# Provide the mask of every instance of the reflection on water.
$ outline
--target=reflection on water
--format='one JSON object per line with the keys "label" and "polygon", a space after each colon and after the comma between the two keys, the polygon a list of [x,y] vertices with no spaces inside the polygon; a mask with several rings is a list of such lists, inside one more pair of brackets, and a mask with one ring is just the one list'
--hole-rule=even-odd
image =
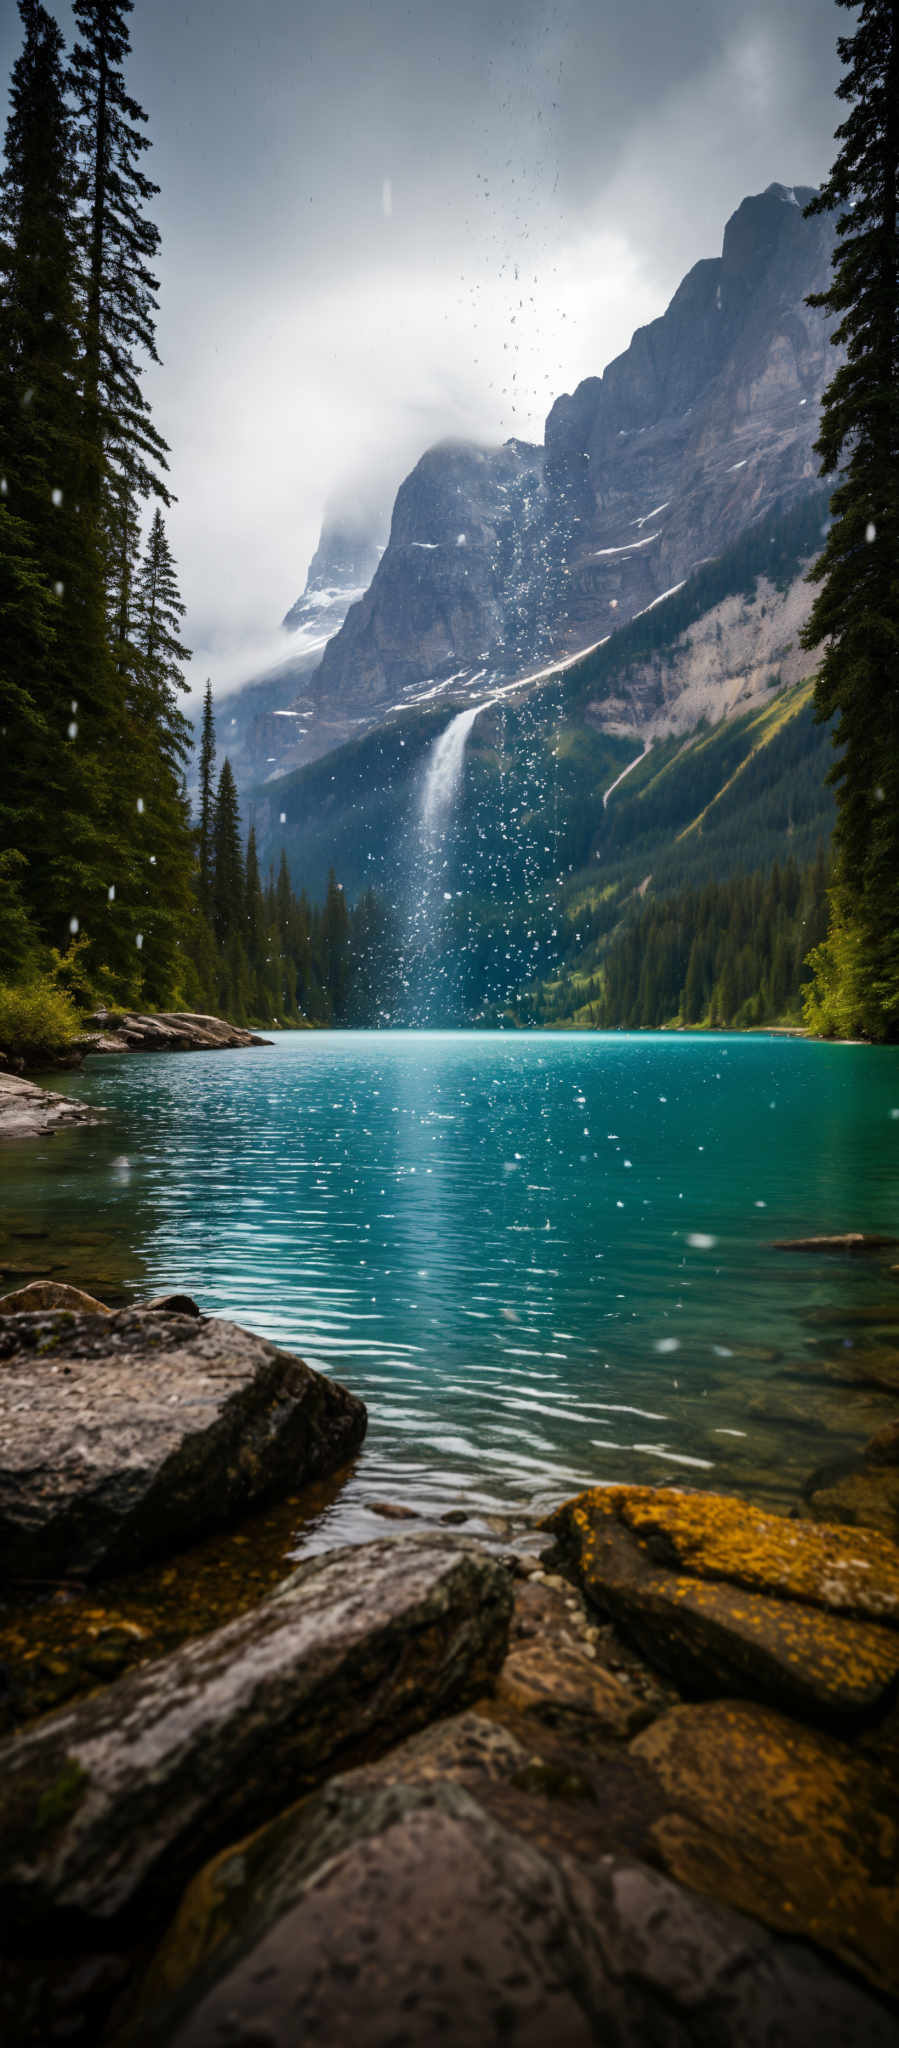
{"label": "reflection on water", "polygon": [[[369,1437],[352,1482],[329,1509],[315,1541],[384,1530],[365,1503],[388,1499],[435,1515],[462,1504],[473,1516],[546,1506],[577,1487],[598,1480],[680,1481],[751,1489],[788,1502],[811,1467],[865,1440],[892,1404],[876,1391],[845,1397],[826,1369],[841,1347],[840,1308],[881,1302],[896,1282],[866,1260],[831,1263],[772,1252],[771,1239],[853,1228],[896,1230],[899,1068],[892,1052],[736,1036],[298,1033],[281,1036],[269,1050],[97,1061],[66,1086],[108,1109],[108,1124],[2,1155],[8,1279],[50,1270],[121,1298],[186,1287],[209,1313],[230,1316],[337,1374],[370,1404]],[[816,1303],[836,1313],[833,1335],[801,1320]]]}

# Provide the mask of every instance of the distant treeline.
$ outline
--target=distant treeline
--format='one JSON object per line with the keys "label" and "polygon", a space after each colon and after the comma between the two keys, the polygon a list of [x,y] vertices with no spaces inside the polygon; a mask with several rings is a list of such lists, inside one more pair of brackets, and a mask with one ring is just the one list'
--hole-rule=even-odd
{"label": "distant treeline", "polygon": [[742,1027],[792,1019],[800,1022],[802,989],[807,979],[806,957],[827,931],[828,858],[823,847],[812,864],[801,868],[792,860],[771,870],[676,892],[643,905],[614,937],[600,969],[588,981],[567,979],[542,990],[523,1020],[550,1023],[573,1020],[603,1028],[642,1028],[676,1024]]}
{"label": "distant treeline", "polygon": [[227,758],[214,785],[215,737],[211,692],[207,685],[200,753],[200,813],[197,831],[199,913],[192,934],[194,984],[199,1001],[238,1022],[330,1025],[364,1028],[390,1021],[399,967],[391,914],[373,890],[365,891],[351,909],[332,869],[323,906],[312,905],[304,889],[296,896],[283,850],[277,875],[272,868],[263,884],[258,864],[255,829],[251,826],[244,852],[236,787]]}

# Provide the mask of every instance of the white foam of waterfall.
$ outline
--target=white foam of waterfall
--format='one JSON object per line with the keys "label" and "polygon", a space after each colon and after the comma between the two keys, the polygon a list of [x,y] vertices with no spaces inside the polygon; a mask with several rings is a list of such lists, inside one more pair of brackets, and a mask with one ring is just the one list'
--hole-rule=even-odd
{"label": "white foam of waterfall", "polygon": [[461,783],[467,738],[479,714],[493,699],[489,699],[459,712],[432,745],[427,761],[420,802],[420,824],[427,852],[432,853],[446,832]]}
{"label": "white foam of waterfall", "polygon": [[426,757],[417,808],[417,857],[410,871],[411,894],[406,965],[406,984],[413,1021],[420,1025],[442,1019],[454,1009],[457,965],[445,947],[448,907],[451,901],[452,831],[455,810],[462,785],[465,751],[469,734],[481,711],[496,700],[488,698],[457,713],[432,745]]}

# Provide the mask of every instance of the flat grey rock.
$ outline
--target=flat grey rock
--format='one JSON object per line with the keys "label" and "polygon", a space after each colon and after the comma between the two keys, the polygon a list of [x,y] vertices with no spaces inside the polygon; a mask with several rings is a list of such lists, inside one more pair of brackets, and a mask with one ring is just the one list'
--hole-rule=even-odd
{"label": "flat grey rock", "polygon": [[56,1130],[77,1125],[90,1125],[99,1121],[101,1113],[71,1098],[41,1088],[20,1076],[0,1071],[0,1139],[18,1140],[54,1134]]}
{"label": "flat grey rock", "polygon": [[338,1469],[357,1449],[365,1433],[366,1409],[360,1400],[298,1359],[232,1324],[191,1315],[131,1311],[93,1314],[51,1311],[0,1316],[0,1577],[83,1577],[125,1568],[178,1547],[253,1508]]}
{"label": "flat grey rock", "polygon": [[160,1924],[186,1882],[212,1853],[270,1818],[342,1766],[376,1755],[435,1716],[452,1712],[486,1690],[504,1655],[511,1609],[511,1579],[499,1564],[461,1539],[443,1535],[378,1542],[328,1553],[300,1567],[275,1594],[239,1619],[44,1720],[0,1748],[0,1939],[14,1958],[21,1948],[52,1956],[58,1949],[126,1946]]}
{"label": "flat grey rock", "polygon": [[230,1049],[264,1045],[270,1042],[243,1028],[216,1017],[198,1013],[178,1012],[146,1014],[131,1012],[116,1016],[101,1012],[89,1021],[85,1049],[101,1053],[136,1051],[176,1051]]}
{"label": "flat grey rock", "polygon": [[779,1942],[753,1921],[696,1897],[638,1862],[607,1856],[591,1871],[564,1855],[551,1855],[496,1824],[459,1785],[367,1785],[357,1772],[219,1859],[192,1887],[116,2043],[144,2048],[307,2048],[394,2048],[501,2048],[591,2048],[598,2042],[627,2048],[783,2048],[784,2042],[816,2043],[816,2048],[894,2048],[898,2032],[876,2002],[844,1981],[799,1944]]}

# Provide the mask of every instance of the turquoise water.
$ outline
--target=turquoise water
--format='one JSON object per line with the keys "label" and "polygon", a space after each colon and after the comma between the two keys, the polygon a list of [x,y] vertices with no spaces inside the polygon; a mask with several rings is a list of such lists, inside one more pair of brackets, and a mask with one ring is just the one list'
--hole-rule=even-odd
{"label": "turquoise water", "polygon": [[[845,1311],[899,1298],[886,1262],[810,1259],[771,1250],[772,1238],[861,1228],[899,1233],[899,1059],[894,1052],[757,1037],[653,1034],[285,1033],[267,1050],[94,1061],[65,1087],[108,1111],[104,1125],[9,1149],[0,1158],[7,1282],[51,1269],[123,1299],[186,1287],[208,1313],[230,1317],[296,1351],[361,1394],[370,1406],[369,1438],[353,1474],[325,1514],[327,1541],[382,1529],[367,1504],[388,1499],[433,1516],[461,1506],[474,1517],[543,1509],[582,1484],[602,1480],[678,1481],[751,1490],[788,1503],[811,1468],[864,1441],[891,1403],[836,1387],[825,1368],[855,1336]],[[833,1327],[804,1318],[825,1308]]]}

